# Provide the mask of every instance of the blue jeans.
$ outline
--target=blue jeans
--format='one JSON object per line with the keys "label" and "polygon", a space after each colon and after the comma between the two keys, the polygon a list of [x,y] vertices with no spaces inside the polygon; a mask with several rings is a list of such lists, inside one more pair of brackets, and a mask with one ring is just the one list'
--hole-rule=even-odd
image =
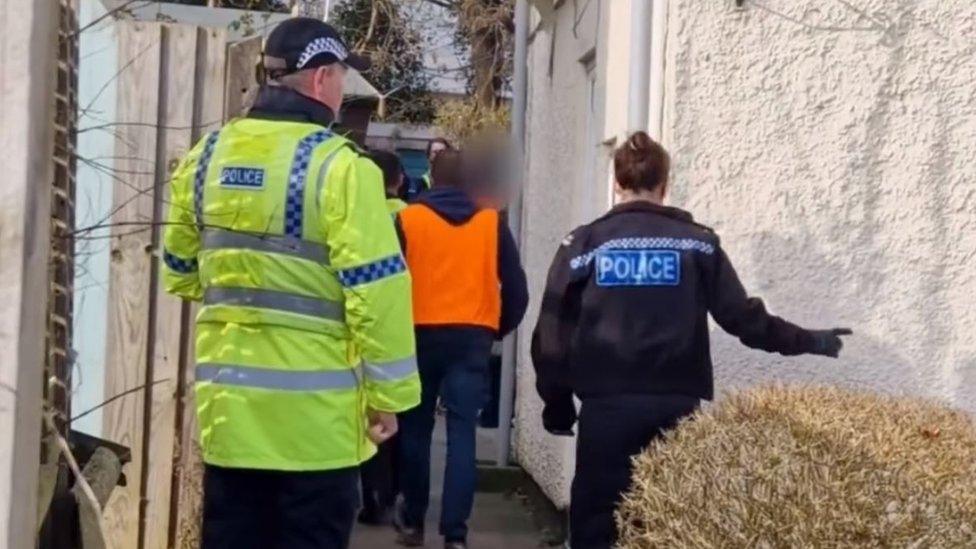
{"label": "blue jeans", "polygon": [[476,428],[479,413],[485,402],[487,371],[493,337],[490,331],[477,328],[444,328],[417,329],[418,366],[422,385],[422,404],[400,416],[400,443],[401,487],[404,498],[403,521],[410,527],[423,528],[429,503],[431,442],[438,395],[447,412],[447,455],[439,532],[448,541],[466,541],[467,521],[471,513],[476,485]]}

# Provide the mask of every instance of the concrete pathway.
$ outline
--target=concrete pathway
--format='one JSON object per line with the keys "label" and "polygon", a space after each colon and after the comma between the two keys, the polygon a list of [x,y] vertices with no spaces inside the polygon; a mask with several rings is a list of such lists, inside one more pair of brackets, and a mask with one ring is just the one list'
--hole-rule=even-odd
{"label": "concrete pathway", "polygon": [[[475,506],[472,518],[469,522],[469,546],[473,549],[534,549],[542,546],[542,535],[536,528],[530,513],[520,500],[507,494],[487,493],[477,493],[475,500]],[[427,534],[426,548],[441,548],[444,542],[437,534],[437,526],[440,513],[446,443],[443,422],[439,420],[435,431],[432,458],[431,507],[427,514],[426,530]],[[392,549],[400,547],[395,543],[395,533],[391,527],[368,527],[357,524],[353,534],[352,549]],[[494,431],[481,431],[478,435],[478,455],[486,460],[494,455]]]}

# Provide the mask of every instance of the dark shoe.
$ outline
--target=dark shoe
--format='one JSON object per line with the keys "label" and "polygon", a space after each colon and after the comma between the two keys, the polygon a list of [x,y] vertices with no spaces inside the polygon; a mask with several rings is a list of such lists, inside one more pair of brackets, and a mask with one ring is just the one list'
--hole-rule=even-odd
{"label": "dark shoe", "polygon": [[363,495],[363,507],[359,514],[357,519],[360,524],[378,526],[390,523],[391,508],[380,502],[380,499],[375,492],[365,492]]}
{"label": "dark shoe", "polygon": [[403,515],[403,503],[401,500],[397,505],[393,513],[393,524],[398,534],[396,541],[397,544],[408,547],[422,547],[424,544],[424,532],[423,528],[418,528],[406,525]]}
{"label": "dark shoe", "polygon": [[357,521],[361,524],[372,526],[381,526],[391,524],[392,509],[386,508],[367,507],[360,511]]}
{"label": "dark shoe", "polygon": [[424,532],[422,529],[407,527],[398,528],[398,535],[396,539],[397,544],[407,547],[422,547],[424,544]]}
{"label": "dark shoe", "polygon": [[466,542],[460,542],[454,541],[456,542],[445,542],[444,549],[467,549],[467,545]]}
{"label": "dark shoe", "polygon": [[379,517],[380,508],[374,494],[368,491],[364,491],[362,495],[363,501],[363,506],[358,515],[357,520],[360,524],[376,525]]}

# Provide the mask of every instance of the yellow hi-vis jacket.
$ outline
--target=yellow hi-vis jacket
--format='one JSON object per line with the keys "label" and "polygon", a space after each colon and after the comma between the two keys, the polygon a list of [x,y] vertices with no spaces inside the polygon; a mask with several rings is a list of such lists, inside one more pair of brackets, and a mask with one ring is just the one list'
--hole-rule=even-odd
{"label": "yellow hi-vis jacket", "polygon": [[347,140],[314,123],[243,118],[204,138],[191,151],[172,177],[171,201],[164,235],[163,276],[167,292],[204,303],[196,319],[196,401],[205,463],[217,466],[292,471],[327,470],[356,466],[376,453],[366,436],[366,409],[398,413],[419,404],[420,385],[416,367],[410,281],[386,205],[381,171]]}

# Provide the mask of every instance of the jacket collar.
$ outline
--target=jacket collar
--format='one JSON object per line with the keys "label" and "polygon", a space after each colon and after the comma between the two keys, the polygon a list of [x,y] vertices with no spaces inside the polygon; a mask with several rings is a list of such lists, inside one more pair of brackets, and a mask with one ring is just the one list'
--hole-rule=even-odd
{"label": "jacket collar", "polygon": [[329,128],[335,121],[335,115],[329,107],[317,101],[288,88],[278,86],[264,85],[259,91],[254,104],[248,113],[248,117],[272,120],[281,120],[314,123]]}
{"label": "jacket collar", "polygon": [[674,219],[687,222],[694,222],[693,216],[688,211],[673,207],[660,205],[641,200],[636,200],[619,204],[613,207],[604,217],[609,217],[617,214],[631,212],[645,212],[660,215]]}
{"label": "jacket collar", "polygon": [[415,202],[427,206],[444,219],[453,225],[460,225],[465,223],[473,217],[479,210],[477,206],[466,192],[460,189],[449,187],[436,187],[420,195]]}

